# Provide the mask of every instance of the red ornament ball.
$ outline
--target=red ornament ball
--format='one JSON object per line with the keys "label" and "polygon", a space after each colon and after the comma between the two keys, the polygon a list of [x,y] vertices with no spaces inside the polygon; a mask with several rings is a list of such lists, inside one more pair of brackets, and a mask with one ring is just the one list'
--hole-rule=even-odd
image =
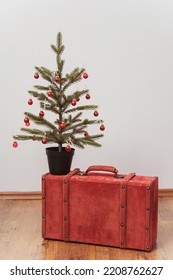
{"label": "red ornament ball", "polygon": [[32,99],[29,99],[28,102],[29,105],[32,105],[33,103]]}
{"label": "red ornament ball", "polygon": [[30,122],[26,122],[25,124],[27,127],[30,126]]}
{"label": "red ornament ball", "polygon": [[61,128],[59,129],[64,129],[66,126],[64,122],[62,122],[59,127]]}
{"label": "red ornament ball", "polygon": [[13,147],[16,148],[18,147],[18,145],[17,141],[14,141],[13,143]]}
{"label": "red ornament ball", "polygon": [[84,134],[85,138],[86,137],[89,135],[87,131],[85,131]]}
{"label": "red ornament ball", "polygon": [[86,73],[84,73],[83,76],[84,79],[87,79],[88,78],[88,74]]}
{"label": "red ornament ball", "polygon": [[105,127],[103,123],[100,127],[100,130],[103,131],[105,130]]}
{"label": "red ornament ball", "polygon": [[35,79],[38,79],[39,78],[39,74],[37,73],[35,73],[34,76]]}
{"label": "red ornament ball", "polygon": [[89,93],[88,94],[87,93],[85,97],[87,97],[85,98],[89,100],[91,97]]}
{"label": "red ornament ball", "polygon": [[45,138],[43,138],[42,141],[43,144],[46,144],[47,143],[47,139]]}
{"label": "red ornament ball", "polygon": [[76,97],[76,101],[79,102],[80,100],[79,96],[77,99]]}
{"label": "red ornament ball", "polygon": [[44,115],[45,115],[43,111],[40,111],[39,115],[40,117],[44,117]]}
{"label": "red ornament ball", "polygon": [[53,97],[53,93],[54,92],[50,91],[47,93],[48,97]]}
{"label": "red ornament ball", "polygon": [[72,100],[71,105],[74,106],[76,105],[76,100],[74,100],[76,99]]}
{"label": "red ornament ball", "polygon": [[70,145],[67,145],[65,149],[67,151],[65,152],[70,152],[71,150],[71,149]]}
{"label": "red ornament ball", "polygon": [[99,112],[98,111],[94,111],[94,115],[96,118],[99,114]]}
{"label": "red ornament ball", "polygon": [[27,117],[25,117],[24,120],[25,123],[28,123],[29,122],[29,118]]}
{"label": "red ornament ball", "polygon": [[59,76],[57,76],[54,78],[55,82],[60,83],[61,80]]}

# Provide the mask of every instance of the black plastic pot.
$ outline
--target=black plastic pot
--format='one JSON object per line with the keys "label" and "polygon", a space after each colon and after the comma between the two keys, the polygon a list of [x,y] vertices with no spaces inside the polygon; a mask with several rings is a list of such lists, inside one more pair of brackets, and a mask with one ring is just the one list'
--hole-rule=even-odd
{"label": "black plastic pot", "polygon": [[50,174],[55,175],[64,175],[70,172],[71,164],[75,149],[72,148],[70,152],[67,152],[64,147],[60,153],[58,147],[48,147],[47,149],[46,147],[46,151],[48,162],[49,170]]}

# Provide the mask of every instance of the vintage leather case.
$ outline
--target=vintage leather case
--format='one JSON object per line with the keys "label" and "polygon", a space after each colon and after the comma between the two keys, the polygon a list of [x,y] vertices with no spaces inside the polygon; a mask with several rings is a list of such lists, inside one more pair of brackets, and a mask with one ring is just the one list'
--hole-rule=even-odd
{"label": "vintage leather case", "polygon": [[117,174],[117,170],[113,167],[109,166],[90,166],[86,172],[82,172],[78,169],[75,169],[65,176],[59,176],[48,174],[42,175],[42,234],[43,238],[103,245],[123,248],[127,248],[151,251],[157,239],[158,207],[158,177],[140,176],[131,173],[127,175]]}

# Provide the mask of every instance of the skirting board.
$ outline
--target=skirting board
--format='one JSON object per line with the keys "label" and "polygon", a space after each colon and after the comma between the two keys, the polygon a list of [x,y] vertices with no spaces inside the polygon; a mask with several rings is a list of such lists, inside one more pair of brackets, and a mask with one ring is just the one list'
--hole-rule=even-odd
{"label": "skirting board", "polygon": [[[23,200],[38,200],[42,199],[42,195],[41,191],[36,191],[38,192],[0,192],[0,200],[4,199],[11,199],[16,200],[14,199]],[[173,188],[169,189],[159,189],[159,197],[172,197],[173,195]]]}
{"label": "skirting board", "polygon": [[172,188],[170,189],[159,189],[159,194],[158,192],[159,197],[172,197],[173,195],[173,189]]}
{"label": "skirting board", "polygon": [[0,200],[5,199],[11,199],[16,200],[14,199],[23,200],[38,200],[42,199],[42,195],[41,191],[37,191],[39,192],[0,192]]}

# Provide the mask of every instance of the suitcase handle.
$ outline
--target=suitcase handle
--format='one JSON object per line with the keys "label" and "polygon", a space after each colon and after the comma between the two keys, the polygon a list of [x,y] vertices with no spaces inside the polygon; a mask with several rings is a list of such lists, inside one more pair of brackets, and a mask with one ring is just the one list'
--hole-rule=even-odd
{"label": "suitcase handle", "polygon": [[87,174],[92,171],[101,171],[110,172],[116,174],[118,173],[118,171],[115,167],[111,166],[97,165],[92,166],[88,167],[88,168],[85,173],[86,174]]}

